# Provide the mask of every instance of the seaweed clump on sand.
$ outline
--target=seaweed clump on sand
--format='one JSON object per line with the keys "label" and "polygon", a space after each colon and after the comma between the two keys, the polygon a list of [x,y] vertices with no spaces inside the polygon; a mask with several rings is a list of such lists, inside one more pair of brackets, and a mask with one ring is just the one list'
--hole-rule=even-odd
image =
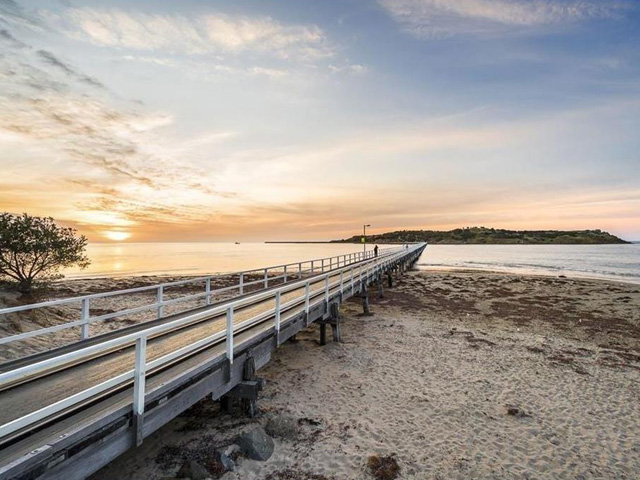
{"label": "seaweed clump on sand", "polygon": [[324,476],[324,475],[291,469],[285,469],[269,474],[264,480],[332,480],[332,478]]}
{"label": "seaweed clump on sand", "polygon": [[373,476],[376,480],[394,480],[400,474],[400,468],[394,454],[386,456],[373,455],[369,457],[367,464]]}

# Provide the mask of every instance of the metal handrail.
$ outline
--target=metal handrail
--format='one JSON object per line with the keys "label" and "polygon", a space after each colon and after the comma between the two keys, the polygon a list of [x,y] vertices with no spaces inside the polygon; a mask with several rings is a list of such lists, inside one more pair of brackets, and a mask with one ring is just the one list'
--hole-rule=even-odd
{"label": "metal handrail", "polygon": [[[87,357],[104,353],[135,344],[135,360],[133,369],[116,376],[17,419],[0,426],[0,438],[10,434],[133,379],[134,383],[133,411],[136,416],[144,415],[144,407],[146,372],[160,367],[174,360],[204,347],[224,338],[226,343],[226,355],[229,361],[233,363],[234,332],[245,329],[275,315],[274,329],[279,332],[283,312],[304,302],[304,310],[308,313],[311,306],[311,299],[322,295],[321,301],[328,303],[331,289],[338,287],[343,294],[345,287],[345,271],[350,273],[350,287],[353,293],[354,270],[358,268],[361,282],[380,272],[392,262],[421,250],[424,244],[416,244],[396,253],[382,257],[375,257],[365,264],[351,265],[290,284],[211,308],[170,322],[82,348],[9,371],[0,374],[0,390],[12,384],[70,363],[74,363]],[[146,358],[146,347],[148,338],[204,318],[216,316],[226,314],[226,329],[222,330],[189,345],[180,348],[147,363]],[[275,308],[259,314],[234,326],[233,320],[234,312],[239,307],[253,304],[274,297]],[[303,287],[305,293],[284,304],[280,302],[282,294]],[[324,289],[311,291],[310,284],[324,283]],[[339,276],[339,280],[332,282],[329,278]]]}
{"label": "metal handrail", "polygon": [[[315,262],[320,262],[321,273],[325,271],[325,267],[333,268],[347,265],[368,259],[374,255],[372,251],[359,252],[262,268],[214,276],[210,276],[133,288],[86,295],[0,309],[0,315],[22,311],[80,302],[81,306],[81,319],[49,327],[42,328],[0,338],[0,345],[22,340],[75,327],[82,327],[81,336],[83,340],[90,337],[89,325],[95,322],[156,309],[158,313],[156,319],[164,318],[164,306],[206,297],[205,305],[209,305],[212,296],[228,291],[239,290],[240,295],[244,294],[244,289],[249,286],[263,284],[264,288],[268,288],[269,280],[273,281],[283,279],[285,283],[288,277],[286,268],[292,266],[298,267],[298,271],[290,272],[289,278],[302,275],[310,272],[314,273]],[[90,300],[95,299],[153,290],[157,292],[157,302],[137,307],[91,317],[90,312]],[[166,300],[164,298],[164,288],[197,283],[206,282],[204,292]],[[238,276],[238,284],[211,290],[211,280],[229,277]],[[244,276],[255,272],[264,272],[264,278],[248,282],[244,282]],[[268,277],[268,270],[284,268],[284,274],[276,277]],[[380,256],[390,255],[399,250],[391,248],[383,251]],[[301,267],[309,262],[311,268],[307,269]]]}

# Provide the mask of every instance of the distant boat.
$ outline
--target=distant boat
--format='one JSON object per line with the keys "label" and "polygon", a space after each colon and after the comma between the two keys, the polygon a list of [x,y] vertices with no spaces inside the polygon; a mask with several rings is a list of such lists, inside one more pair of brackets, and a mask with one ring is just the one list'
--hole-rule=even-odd
{"label": "distant boat", "polygon": [[241,243],[236,241],[235,244],[238,245]]}

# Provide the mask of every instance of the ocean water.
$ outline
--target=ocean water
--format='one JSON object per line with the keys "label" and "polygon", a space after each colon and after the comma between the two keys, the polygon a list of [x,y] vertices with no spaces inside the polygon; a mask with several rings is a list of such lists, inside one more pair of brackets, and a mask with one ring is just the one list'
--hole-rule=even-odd
{"label": "ocean water", "polygon": [[[131,275],[157,275],[161,274],[178,275],[200,274],[204,275],[239,271],[358,252],[363,251],[363,246],[354,244],[304,244],[226,243],[99,243],[89,244],[87,254],[91,260],[90,266],[82,271],[74,268],[62,271],[66,278],[112,277]],[[368,250],[374,245],[367,245]]]}
{"label": "ocean water", "polygon": [[417,263],[419,269],[475,269],[519,273],[607,279],[635,283],[640,283],[640,244],[625,244],[621,245],[429,245]]}
{"label": "ocean water", "polygon": [[[87,253],[93,262],[87,270],[72,269],[62,272],[69,278],[163,274],[178,275],[223,273],[362,251],[362,246],[353,244],[281,244],[243,243],[238,245],[231,243],[97,243],[89,245]],[[523,273],[611,279],[636,283],[640,283],[640,244],[625,245],[429,245],[419,260],[418,267],[424,269],[463,268]]]}

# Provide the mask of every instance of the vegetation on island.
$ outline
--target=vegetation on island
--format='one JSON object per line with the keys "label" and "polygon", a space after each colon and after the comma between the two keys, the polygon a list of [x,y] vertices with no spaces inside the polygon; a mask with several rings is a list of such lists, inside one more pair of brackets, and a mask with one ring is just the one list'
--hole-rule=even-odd
{"label": "vegetation on island", "polygon": [[86,237],[77,235],[75,229],[58,226],[52,218],[31,216],[26,214],[16,215],[5,212],[0,214],[0,280],[14,287],[22,293],[29,294],[35,286],[44,284],[63,277],[58,272],[61,268],[75,266],[86,268],[90,262],[85,253],[87,242]]}
{"label": "vegetation on island", "polygon": [[[381,234],[367,235],[367,243],[402,243],[425,242],[432,244],[619,244],[630,243],[600,229],[592,230],[561,231],[553,230],[525,230],[521,231],[480,227],[467,227],[446,231],[424,230],[401,230]],[[360,243],[362,236],[357,235],[346,239],[332,241],[344,243]]]}

